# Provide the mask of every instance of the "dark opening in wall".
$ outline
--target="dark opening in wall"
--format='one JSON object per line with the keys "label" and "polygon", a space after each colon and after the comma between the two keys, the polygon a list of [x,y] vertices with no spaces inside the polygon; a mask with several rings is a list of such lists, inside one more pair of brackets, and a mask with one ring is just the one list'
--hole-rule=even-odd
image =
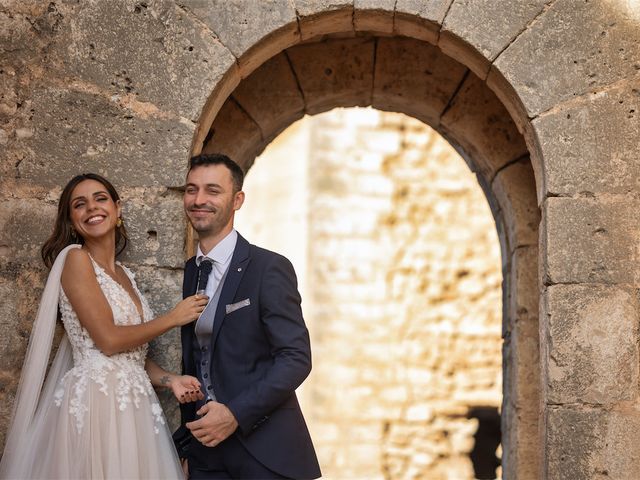
{"label": "dark opening in wall", "polygon": [[475,478],[481,480],[490,479],[496,479],[496,468],[501,465],[501,460],[496,455],[496,451],[501,442],[501,422],[500,415],[496,407],[475,407],[470,409],[467,418],[478,418],[478,428],[474,436],[474,446],[469,455],[473,465]]}

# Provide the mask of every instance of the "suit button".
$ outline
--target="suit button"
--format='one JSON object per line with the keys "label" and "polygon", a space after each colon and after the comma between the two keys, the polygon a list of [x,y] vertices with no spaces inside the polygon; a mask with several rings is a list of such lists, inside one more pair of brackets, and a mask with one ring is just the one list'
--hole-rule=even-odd
{"label": "suit button", "polygon": [[204,379],[208,378],[208,374],[206,372],[203,376],[203,378],[206,378]]}
{"label": "suit button", "polygon": [[207,388],[207,390],[212,390],[212,385],[208,385]]}

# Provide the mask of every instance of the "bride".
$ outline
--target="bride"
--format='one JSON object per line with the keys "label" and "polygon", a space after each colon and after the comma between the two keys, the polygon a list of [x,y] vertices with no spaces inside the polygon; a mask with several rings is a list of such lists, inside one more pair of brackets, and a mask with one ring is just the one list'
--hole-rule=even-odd
{"label": "bride", "polygon": [[[146,357],[147,342],[172,328],[195,321],[207,303],[207,296],[189,296],[167,314],[153,319],[147,302],[137,287],[132,273],[114,259],[126,246],[126,232],[122,222],[120,198],[109,181],[96,174],[84,174],[73,178],[65,187],[60,198],[54,232],[41,249],[44,262],[51,269],[33,328],[14,406],[13,420],[8,432],[0,469],[0,478],[62,478],[67,479],[130,478],[184,478],[164,416],[152,385],[170,388],[181,403],[202,399],[199,382],[194,377],[173,375]],[[66,332],[45,380],[58,310]]]}

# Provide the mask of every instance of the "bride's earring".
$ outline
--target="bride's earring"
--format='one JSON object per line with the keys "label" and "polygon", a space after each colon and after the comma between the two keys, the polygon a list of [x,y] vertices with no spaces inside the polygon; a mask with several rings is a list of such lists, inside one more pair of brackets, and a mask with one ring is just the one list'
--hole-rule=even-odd
{"label": "bride's earring", "polygon": [[116,220],[116,225],[119,229],[124,223],[124,222],[122,218],[123,217],[118,217],[117,222]]}

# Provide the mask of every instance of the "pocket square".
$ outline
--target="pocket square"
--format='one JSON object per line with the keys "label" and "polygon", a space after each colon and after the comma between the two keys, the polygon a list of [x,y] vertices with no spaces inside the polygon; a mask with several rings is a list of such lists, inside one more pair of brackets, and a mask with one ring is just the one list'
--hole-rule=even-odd
{"label": "pocket square", "polygon": [[231,304],[227,304],[226,307],[226,314],[232,313],[233,312],[239,309],[250,305],[250,299],[248,298],[241,301]]}

